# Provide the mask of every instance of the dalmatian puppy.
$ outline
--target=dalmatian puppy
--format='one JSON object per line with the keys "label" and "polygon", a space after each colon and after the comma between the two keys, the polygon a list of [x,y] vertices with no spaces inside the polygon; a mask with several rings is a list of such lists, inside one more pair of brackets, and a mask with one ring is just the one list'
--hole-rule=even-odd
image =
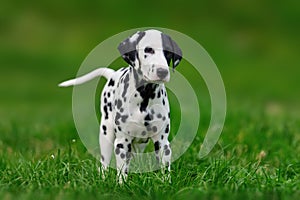
{"label": "dalmatian puppy", "polygon": [[138,152],[142,152],[150,139],[153,141],[157,160],[166,168],[170,171],[171,156],[171,150],[168,138],[170,130],[170,112],[166,89],[164,83],[169,81],[170,77],[169,65],[172,65],[173,70],[178,65],[182,58],[182,54],[181,50],[175,42],[167,35],[157,30],[148,30],[138,32],[121,42],[118,49],[122,57],[130,66],[115,71],[108,68],[99,68],[81,77],[61,83],[59,86],[63,87],[80,84],[99,76],[103,76],[108,80],[102,92],[101,99],[101,113],[100,134],[99,138],[102,169],[106,170],[109,165],[113,151],[116,158],[116,162],[119,178],[119,182],[126,178],[129,170],[129,164],[133,153]]}

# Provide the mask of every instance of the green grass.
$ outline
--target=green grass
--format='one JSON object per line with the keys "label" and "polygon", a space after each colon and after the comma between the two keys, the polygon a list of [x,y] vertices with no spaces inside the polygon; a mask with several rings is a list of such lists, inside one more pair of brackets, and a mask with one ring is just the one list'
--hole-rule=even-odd
{"label": "green grass", "polygon": [[121,186],[116,183],[116,172],[112,168],[106,180],[102,180],[97,170],[100,163],[87,152],[78,138],[71,117],[64,117],[54,120],[57,116],[49,114],[48,118],[36,121],[33,127],[28,123],[18,124],[13,123],[1,125],[0,178],[0,199],[30,199],[34,198],[43,199],[80,199],[84,198],[101,199],[113,199],[117,198],[126,199],[182,199],[186,198],[199,199],[238,199],[242,198],[281,199],[296,199],[300,194],[300,172],[299,153],[300,149],[299,121],[281,117],[279,118],[266,116],[255,110],[254,115],[241,111],[237,113],[229,113],[222,136],[214,150],[207,158],[200,160],[196,157],[202,140],[201,131],[187,152],[178,160],[172,164],[172,184],[163,182],[161,172],[155,172],[139,174],[130,174],[128,182]]}
{"label": "green grass", "polygon": [[[60,1],[26,2],[3,1],[0,7],[0,126],[0,199],[173,199],[298,199],[300,195],[300,129],[299,83],[300,65],[299,59],[300,45],[299,35],[300,7],[298,1],[271,2],[265,1],[218,1],[188,1],[181,2],[175,0],[171,3],[166,1],[151,2],[155,7],[137,3],[107,1],[75,2]],[[165,27],[176,30],[188,35],[203,45],[217,64],[225,84],[228,105],[226,120],[222,135],[211,153],[205,159],[198,159],[197,156],[210,119],[210,104],[209,95],[202,78],[186,65],[179,65],[178,69],[189,79],[197,93],[201,114],[200,128],[193,143],[181,158],[172,163],[172,184],[161,181],[161,171],[129,175],[128,182],[121,186],[116,183],[116,172],[112,168],[106,180],[102,180],[97,170],[99,162],[89,154],[81,142],[75,128],[72,116],[72,88],[61,89],[56,86],[59,82],[75,75],[78,68],[88,53],[100,42],[113,35],[129,29],[148,26]],[[172,127],[171,131],[175,131],[179,123],[178,102],[172,101]]]}

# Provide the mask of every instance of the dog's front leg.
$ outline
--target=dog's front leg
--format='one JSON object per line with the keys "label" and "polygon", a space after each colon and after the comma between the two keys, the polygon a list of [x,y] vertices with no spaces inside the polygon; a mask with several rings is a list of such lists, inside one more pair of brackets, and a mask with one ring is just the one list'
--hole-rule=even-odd
{"label": "dog's front leg", "polygon": [[133,139],[128,136],[124,135],[121,138],[120,136],[115,139],[114,145],[116,160],[117,173],[118,181],[120,184],[123,183],[123,180],[126,181],[128,173],[131,156],[131,152],[132,148],[131,146],[132,140]]}
{"label": "dog's front leg", "polygon": [[[164,176],[163,179],[165,181],[171,182],[171,178],[170,174],[171,168],[171,155],[172,153],[168,139],[169,138],[165,136],[169,134],[162,133],[162,135],[160,135],[160,134],[153,138],[152,138],[154,143],[154,147],[156,155],[156,159],[162,164],[162,171]],[[161,136],[163,135],[164,137]]]}

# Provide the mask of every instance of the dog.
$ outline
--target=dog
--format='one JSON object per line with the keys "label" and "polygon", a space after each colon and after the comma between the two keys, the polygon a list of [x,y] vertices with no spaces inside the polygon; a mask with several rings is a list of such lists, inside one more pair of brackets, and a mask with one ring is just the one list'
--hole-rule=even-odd
{"label": "dog", "polygon": [[139,31],[123,41],[119,44],[118,49],[122,57],[129,65],[116,71],[108,68],[99,68],[81,77],[63,82],[59,86],[64,87],[81,84],[94,78],[99,76],[103,76],[108,80],[104,87],[101,96],[101,118],[99,138],[101,160],[102,170],[107,170],[111,160],[113,150],[116,158],[117,171],[119,178],[119,182],[126,180],[129,169],[130,160],[133,152],[143,152],[149,140],[153,140],[156,158],[162,165],[166,169],[170,172],[171,166],[171,150],[168,138],[170,130],[170,112],[166,89],[164,83],[169,81],[170,77],[169,65],[174,69],[180,62],[182,58],[182,51],[171,37],[157,30]]}

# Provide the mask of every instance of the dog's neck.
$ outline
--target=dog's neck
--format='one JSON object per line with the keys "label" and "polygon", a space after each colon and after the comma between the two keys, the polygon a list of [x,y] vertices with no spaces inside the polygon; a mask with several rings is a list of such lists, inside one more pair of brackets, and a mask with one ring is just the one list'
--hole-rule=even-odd
{"label": "dog's neck", "polygon": [[134,82],[135,90],[138,91],[141,97],[140,104],[140,111],[142,112],[147,110],[147,107],[150,101],[155,98],[156,92],[158,89],[159,91],[162,83],[152,83],[146,82],[143,78],[142,72],[141,72],[140,68],[136,69],[130,66],[129,75],[133,78]]}

